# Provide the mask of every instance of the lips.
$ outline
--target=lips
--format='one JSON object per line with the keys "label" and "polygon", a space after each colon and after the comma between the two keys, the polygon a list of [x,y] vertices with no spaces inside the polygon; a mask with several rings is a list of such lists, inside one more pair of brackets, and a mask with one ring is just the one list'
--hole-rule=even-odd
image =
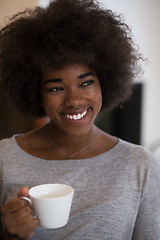
{"label": "lips", "polygon": [[76,120],[81,120],[87,113],[88,110],[84,110],[83,112],[75,114],[70,114],[64,113],[64,116],[68,119],[78,121]]}

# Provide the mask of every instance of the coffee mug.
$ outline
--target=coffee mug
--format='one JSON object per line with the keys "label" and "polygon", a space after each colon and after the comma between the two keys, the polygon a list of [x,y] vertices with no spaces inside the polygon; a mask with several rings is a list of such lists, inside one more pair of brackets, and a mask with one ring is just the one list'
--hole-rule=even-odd
{"label": "coffee mug", "polygon": [[50,229],[54,229],[62,227],[66,225],[68,221],[73,198],[74,190],[71,186],[62,184],[42,184],[44,185],[39,185],[34,187],[29,190],[29,198],[27,197],[20,197],[23,199],[27,200],[32,207],[34,211],[35,216],[37,217],[42,227]]}

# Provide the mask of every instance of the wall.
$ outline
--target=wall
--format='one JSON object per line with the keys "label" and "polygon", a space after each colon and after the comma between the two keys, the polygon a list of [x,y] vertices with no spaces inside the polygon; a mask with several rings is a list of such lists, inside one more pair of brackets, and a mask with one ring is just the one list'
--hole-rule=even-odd
{"label": "wall", "polygon": [[7,15],[8,16],[10,17],[15,14],[16,12],[21,11],[27,8],[31,8],[36,6],[37,4],[37,0],[12,0],[14,1],[10,0],[0,0],[0,22],[1,24],[4,23],[4,19]]}
{"label": "wall", "polygon": [[159,108],[160,96],[159,92],[160,90],[160,78],[159,80],[160,72],[160,43],[159,45],[160,39],[160,0],[133,0],[101,0],[104,6],[109,8],[119,14],[123,13],[126,21],[132,29],[134,35],[134,39],[140,47],[140,51],[143,53],[144,57],[148,58],[148,63],[143,64],[144,74],[140,80],[144,83],[143,96],[143,101],[142,124],[142,133],[141,143],[145,146],[149,148],[153,145],[160,140],[160,106]]}

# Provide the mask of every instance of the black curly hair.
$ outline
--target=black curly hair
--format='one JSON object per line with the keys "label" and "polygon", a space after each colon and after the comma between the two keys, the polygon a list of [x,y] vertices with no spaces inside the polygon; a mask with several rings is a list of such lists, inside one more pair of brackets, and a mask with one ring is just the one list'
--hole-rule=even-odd
{"label": "black curly hair", "polygon": [[30,9],[20,13],[11,18],[7,26],[3,27],[0,32],[0,79],[1,89],[5,90],[23,113],[33,118],[45,116],[45,112],[41,104],[40,88],[41,78],[41,73],[43,68],[50,68],[59,69],[72,63],[83,63],[95,71],[99,79],[102,91],[103,102],[102,109],[110,110],[122,103],[130,96],[131,92],[133,79],[139,70],[138,60],[140,56],[132,40],[130,30],[126,24],[122,22],[121,16],[118,16],[110,10],[106,10],[97,2],[93,0],[56,0],[50,2],[50,5],[45,9],[38,7],[32,10]]}

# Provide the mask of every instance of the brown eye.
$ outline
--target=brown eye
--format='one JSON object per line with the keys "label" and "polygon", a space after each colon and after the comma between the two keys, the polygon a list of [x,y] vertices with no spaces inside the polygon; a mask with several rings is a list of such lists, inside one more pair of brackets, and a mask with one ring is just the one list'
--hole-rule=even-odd
{"label": "brown eye", "polygon": [[63,91],[63,88],[61,87],[53,87],[47,90],[50,92],[56,92],[54,93],[58,92]]}
{"label": "brown eye", "polygon": [[82,86],[88,86],[94,83],[94,80],[89,80],[83,83],[82,82]]}

